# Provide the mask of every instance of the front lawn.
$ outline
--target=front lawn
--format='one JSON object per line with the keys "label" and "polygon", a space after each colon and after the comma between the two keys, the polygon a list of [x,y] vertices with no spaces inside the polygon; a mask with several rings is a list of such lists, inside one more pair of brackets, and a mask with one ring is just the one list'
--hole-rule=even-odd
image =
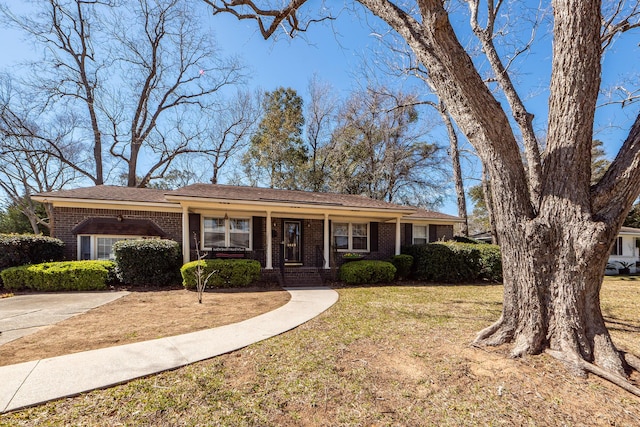
{"label": "front lawn", "polygon": [[[640,421],[640,400],[593,375],[585,379],[573,377],[562,364],[545,355],[516,360],[508,358],[508,347],[481,349],[469,345],[477,331],[497,319],[501,311],[502,286],[408,286],[339,288],[340,298],[337,304],[319,317],[292,331],[233,353],[166,373],[0,417],[0,425],[168,425],[297,426],[478,425],[637,425]],[[636,308],[640,305],[640,295],[636,282],[606,280],[603,292],[603,309],[616,342],[626,350],[640,349],[640,325]]]}

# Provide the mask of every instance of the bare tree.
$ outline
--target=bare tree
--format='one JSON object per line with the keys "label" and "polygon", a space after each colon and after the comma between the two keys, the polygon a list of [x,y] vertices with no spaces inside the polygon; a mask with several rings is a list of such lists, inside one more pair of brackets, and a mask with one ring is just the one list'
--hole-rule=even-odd
{"label": "bare tree", "polygon": [[[463,221],[460,225],[460,235],[469,236],[469,222],[467,210],[467,203],[461,164],[461,153],[459,141],[459,136],[454,123],[444,103],[438,99],[430,80],[428,71],[417,61],[412,51],[397,37],[391,37],[387,34],[376,38],[383,47],[372,53],[376,59],[375,64],[386,75],[401,81],[407,80],[407,77],[414,77],[423,82],[430,89],[422,93],[415,100],[416,105],[427,105],[436,110],[446,129],[449,145],[447,152],[451,160],[452,175],[456,197],[458,215]],[[372,27],[373,32],[377,30]]]}
{"label": "bare tree", "polygon": [[311,191],[328,191],[327,181],[329,169],[329,156],[332,150],[332,139],[331,135],[336,125],[336,117],[339,101],[332,86],[319,80],[318,76],[314,75],[310,81],[308,87],[309,101],[306,108],[306,130],[307,144],[309,148],[308,187]]}
{"label": "bare tree", "polygon": [[363,194],[376,199],[410,204],[429,205],[437,203],[441,194],[443,171],[439,145],[424,141],[429,130],[419,118],[416,96],[382,87],[369,87],[361,91],[354,92],[341,109],[339,122],[334,132],[330,155],[332,171],[330,175],[329,186],[333,191],[354,194]]}
{"label": "bare tree", "polygon": [[204,111],[206,123],[204,127],[203,138],[201,145],[204,151],[208,153],[205,160],[211,164],[210,177],[210,183],[218,184],[221,169],[231,161],[243,150],[248,146],[250,136],[254,131],[260,115],[261,92],[252,93],[239,91],[233,99],[215,108],[211,108]]}
{"label": "bare tree", "polygon": [[[33,16],[16,16],[6,5],[0,8],[5,20],[21,29],[47,50],[46,56],[33,64],[34,76],[26,82],[36,97],[41,95],[42,109],[64,111],[83,119],[77,123],[76,134],[83,132],[89,142],[86,151],[91,156],[81,161],[68,159],[51,140],[50,152],[98,185],[104,183],[112,171],[126,170],[128,186],[144,186],[170,170],[171,164],[178,156],[201,151],[196,145],[198,128],[193,118],[199,115],[201,109],[213,105],[215,96],[222,88],[238,84],[243,77],[238,60],[222,58],[209,36],[205,36],[193,6],[181,0],[138,0],[131,2],[118,2],[114,0],[50,0],[41,4]],[[139,161],[142,155],[145,159],[144,164]]]}
{"label": "bare tree", "polygon": [[76,149],[72,138],[73,122],[65,121],[66,117],[55,116],[47,118],[14,91],[9,76],[3,75],[0,79],[0,188],[16,208],[27,217],[35,234],[41,233],[42,228],[51,228],[50,218],[53,218],[50,206],[45,205],[46,218],[42,218],[39,212],[39,204],[33,201],[30,196],[38,192],[52,191],[60,189],[74,180],[76,176],[75,169],[61,161],[59,157],[50,153],[49,146],[54,142],[67,158],[75,157]]}
{"label": "bare tree", "polygon": [[453,123],[444,103],[440,102],[437,108],[446,127],[449,141],[449,148],[448,152],[452,162],[453,177],[456,195],[458,215],[462,220],[460,232],[464,237],[469,235],[466,201],[463,178],[460,160],[460,156],[458,140],[458,135]]}
{"label": "bare tree", "polygon": [[[600,87],[602,54],[610,39],[628,27],[638,25],[637,3],[615,2],[628,25],[606,27],[609,17],[604,15],[601,2],[596,0],[553,1],[553,46],[546,148],[539,170],[527,158],[528,168],[521,157],[517,134],[526,127],[530,114],[525,110],[518,113],[518,103],[512,99],[508,102],[516,115],[516,128],[512,127],[509,115],[483,79],[453,26],[443,1],[427,0],[400,3],[388,0],[358,0],[360,4],[379,18],[402,37],[428,72],[437,94],[446,105],[458,126],[478,152],[491,182],[491,197],[503,256],[505,293],[502,315],[497,322],[481,332],[475,341],[480,344],[512,343],[512,356],[545,352],[569,362],[579,372],[597,372],[626,387],[621,379],[625,374],[623,358],[612,342],[601,312],[599,295],[610,248],[627,213],[640,192],[640,114],[636,119],[617,156],[603,177],[592,187],[590,169],[595,109]],[[301,0],[291,1],[282,9],[270,8],[267,1],[259,7],[251,0],[206,0],[216,13],[232,11],[240,18],[258,20],[263,36],[268,37],[282,24],[290,35],[305,28],[297,23],[296,12],[308,2]],[[497,80],[503,74],[488,45],[476,30]],[[502,2],[489,1],[487,10],[494,19],[515,15],[497,13]],[[508,82],[499,82],[503,94],[510,99]],[[534,146],[527,146],[527,157],[536,157]],[[493,32],[491,22],[482,31]],[[471,1],[472,10],[478,3]]]}

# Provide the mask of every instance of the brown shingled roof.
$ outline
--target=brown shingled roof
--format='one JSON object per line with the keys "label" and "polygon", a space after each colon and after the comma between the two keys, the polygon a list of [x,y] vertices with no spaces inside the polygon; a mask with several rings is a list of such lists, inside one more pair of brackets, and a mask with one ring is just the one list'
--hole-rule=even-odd
{"label": "brown shingled roof", "polygon": [[39,193],[34,196],[46,198],[78,199],[91,200],[144,202],[151,203],[167,203],[165,196],[168,190],[126,187],[106,185],[99,185],[99,186],[79,188],[45,193]]}
{"label": "brown shingled roof", "polygon": [[403,210],[408,211],[414,211],[414,208],[389,203],[357,195],[312,192],[264,188],[206,184],[193,184],[167,194],[171,196],[218,199],[238,201],[261,201],[269,203],[288,203],[304,205],[315,205],[358,208]]}
{"label": "brown shingled roof", "polygon": [[405,216],[405,219],[410,220],[418,220],[423,219],[427,220],[430,219],[434,219],[454,221],[462,221],[462,219],[456,216],[449,215],[438,212],[421,209],[417,209],[414,213]]}
{"label": "brown shingled roof", "polygon": [[36,194],[37,198],[48,199],[70,199],[103,201],[107,202],[111,201],[176,204],[170,199],[192,198],[237,201],[249,201],[269,203],[282,203],[300,205],[334,206],[338,208],[383,209],[405,212],[405,220],[426,220],[431,219],[453,221],[461,221],[458,217],[421,209],[381,201],[357,195],[312,192],[211,184],[193,184],[177,190],[165,190],[145,188],[138,188],[104,185]]}

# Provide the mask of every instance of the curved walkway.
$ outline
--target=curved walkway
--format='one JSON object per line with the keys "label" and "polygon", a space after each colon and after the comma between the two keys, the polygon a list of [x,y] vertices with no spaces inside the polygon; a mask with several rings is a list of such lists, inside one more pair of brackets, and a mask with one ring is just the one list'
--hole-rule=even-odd
{"label": "curved walkway", "polygon": [[242,348],[251,344],[286,332],[316,317],[334,304],[338,299],[338,293],[326,287],[308,288],[288,288],[291,298],[287,304],[275,310],[241,322],[211,329],[148,341],[94,350],[12,365],[0,367],[0,413],[35,405],[59,398],[76,395],[94,389],[103,388],[207,359]]}

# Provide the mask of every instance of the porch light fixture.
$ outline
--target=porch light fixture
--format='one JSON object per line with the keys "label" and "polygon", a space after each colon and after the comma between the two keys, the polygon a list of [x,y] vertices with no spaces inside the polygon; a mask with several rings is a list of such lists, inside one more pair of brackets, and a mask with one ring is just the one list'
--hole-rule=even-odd
{"label": "porch light fixture", "polygon": [[272,226],[275,228],[277,225],[277,223],[274,219]]}
{"label": "porch light fixture", "polygon": [[122,222],[123,221],[123,217],[122,215],[118,215],[116,218],[118,222]]}
{"label": "porch light fixture", "polygon": [[225,211],[224,220],[228,220],[229,218],[229,216],[228,215]]}

